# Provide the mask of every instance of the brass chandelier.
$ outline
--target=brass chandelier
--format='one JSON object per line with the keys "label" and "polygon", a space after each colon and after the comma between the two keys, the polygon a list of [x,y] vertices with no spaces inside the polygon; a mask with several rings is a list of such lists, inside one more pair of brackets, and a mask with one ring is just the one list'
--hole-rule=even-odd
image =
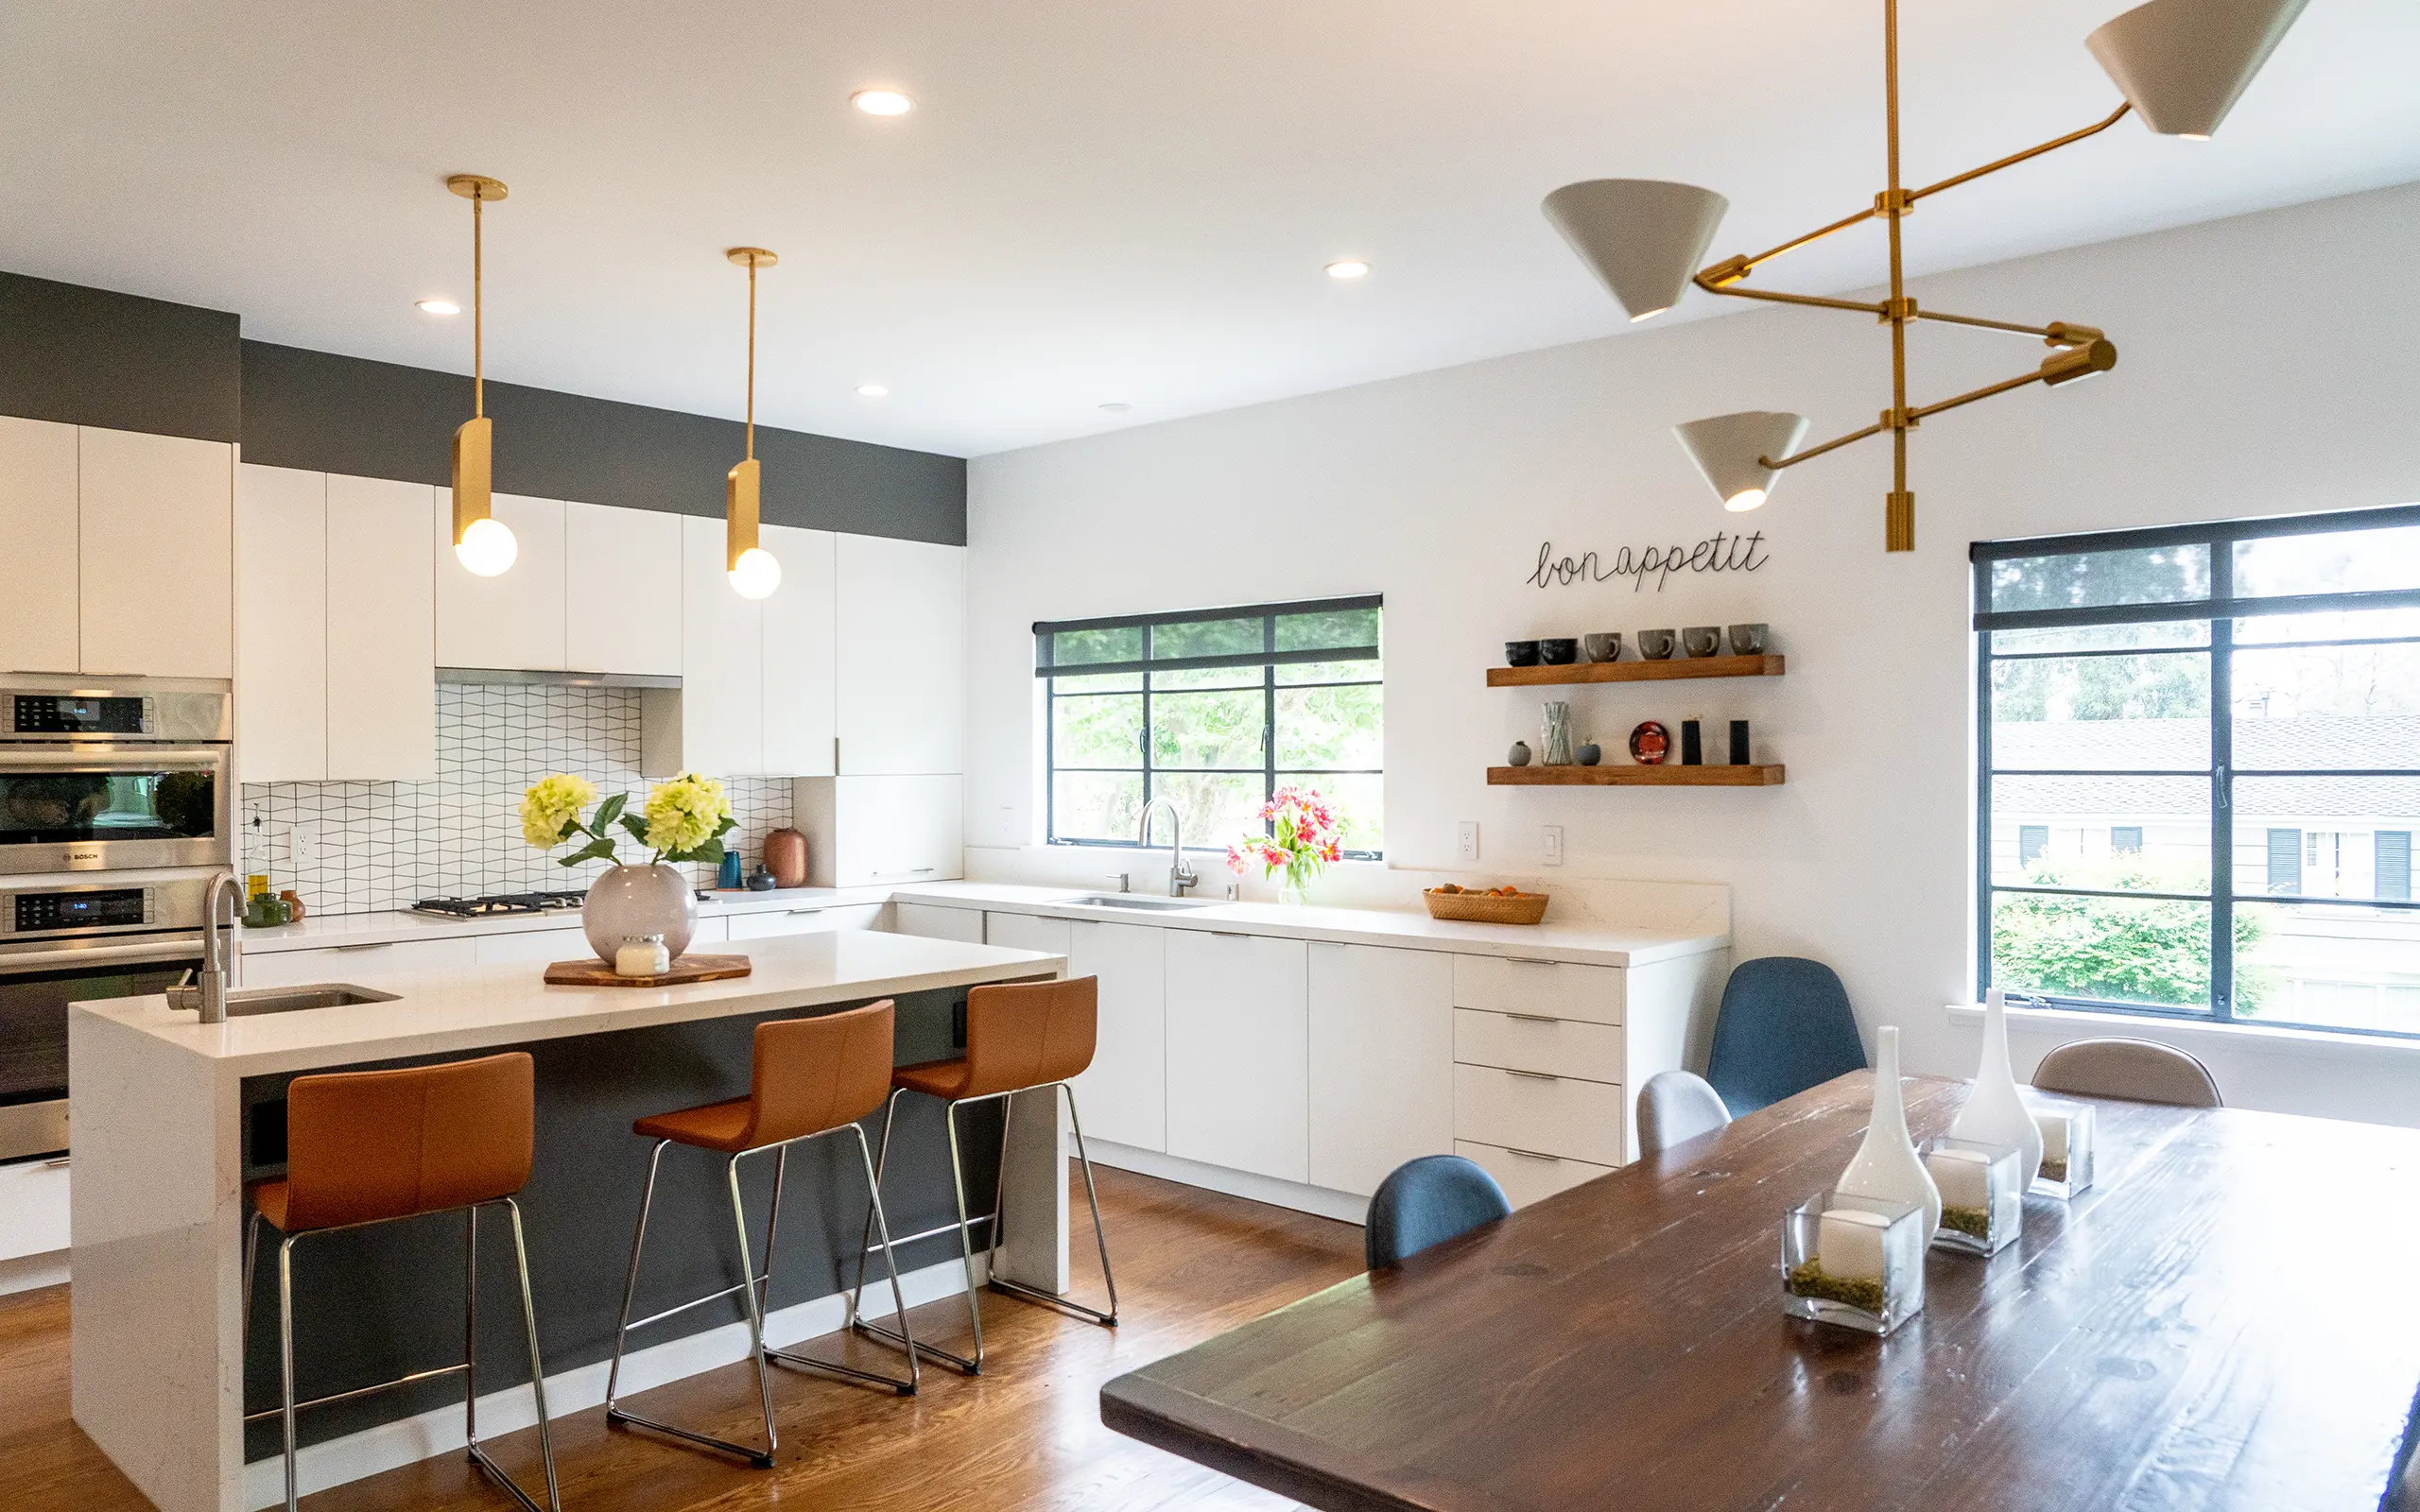
{"label": "brass chandelier", "polygon": [[[1765,503],[1780,471],[1871,437],[1890,433],[1894,452],[1893,486],[1886,500],[1886,551],[1914,549],[1913,496],[1908,482],[1908,434],[1930,416],[2037,382],[2052,387],[2112,369],[2117,349],[2099,328],[2061,321],[2039,326],[1924,309],[1904,291],[1901,223],[1924,198],[2102,132],[2134,112],[2156,133],[2198,141],[2209,138],[2302,10],[2307,0],[2154,0],[2121,14],[2092,32],[2085,43],[2125,98],[2115,111],[2094,124],[1918,189],[1901,186],[1896,0],[1884,0],[1887,154],[1887,185],[1871,206],[1755,255],[1736,256],[1699,267],[1729,201],[1713,190],[1660,180],[1596,180],[1566,185],[1546,198],[1544,211],[1636,322],[1665,312],[1691,284],[1712,294],[1867,314],[1891,328],[1893,399],[1875,424],[1801,450],[1807,419],[1793,413],[1747,410],[1676,425],[1677,438],[1731,511],[1752,510]],[[1906,333],[1919,319],[2038,337],[2052,350],[2035,369],[1945,400],[1911,406],[1907,394]],[[1780,255],[1874,218],[1887,222],[1890,297],[1868,302],[1744,286],[1753,270]]]}

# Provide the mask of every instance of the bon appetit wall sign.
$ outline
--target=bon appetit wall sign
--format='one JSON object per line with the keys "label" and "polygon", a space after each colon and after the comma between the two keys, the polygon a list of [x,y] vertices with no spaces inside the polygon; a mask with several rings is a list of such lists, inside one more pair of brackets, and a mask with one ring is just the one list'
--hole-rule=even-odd
{"label": "bon appetit wall sign", "polygon": [[1576,557],[1557,555],[1552,541],[1541,541],[1534,571],[1526,581],[1541,588],[1629,577],[1634,592],[1643,589],[1651,578],[1659,593],[1673,573],[1754,572],[1769,562],[1761,532],[1743,534],[1719,532],[1694,544],[1618,548],[1609,556],[1592,550]]}

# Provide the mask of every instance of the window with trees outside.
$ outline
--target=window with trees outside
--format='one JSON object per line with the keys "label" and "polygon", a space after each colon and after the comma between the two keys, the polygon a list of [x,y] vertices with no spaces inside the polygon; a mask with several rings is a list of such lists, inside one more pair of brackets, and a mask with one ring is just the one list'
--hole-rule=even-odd
{"label": "window with trees outside", "polygon": [[[1346,856],[1375,859],[1383,852],[1381,599],[1373,596],[1035,625],[1036,668],[1046,704],[1047,840],[1054,844],[1134,847],[1141,811],[1152,799],[1167,798],[1181,814],[1187,847],[1220,848],[1269,829],[1259,812],[1278,787],[1315,787],[1338,811]],[[1155,840],[1168,840],[1164,820]]]}
{"label": "window with trees outside", "polygon": [[2413,903],[2411,838],[2420,829],[2420,505],[2356,512],[1979,544],[1972,551],[1979,654],[1978,948],[1981,983],[2066,1006],[2420,1037],[2420,909]]}

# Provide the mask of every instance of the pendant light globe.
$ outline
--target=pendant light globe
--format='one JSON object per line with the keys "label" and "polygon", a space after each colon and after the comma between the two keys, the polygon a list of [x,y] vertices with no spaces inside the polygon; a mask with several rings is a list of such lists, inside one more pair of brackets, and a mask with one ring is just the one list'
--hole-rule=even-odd
{"label": "pendant light globe", "polygon": [[476,576],[490,577],[499,576],[510,569],[517,558],[517,541],[510,527],[491,516],[479,518],[469,523],[454,547],[458,559],[465,569]]}
{"label": "pendant light globe", "polygon": [[1789,458],[1803,438],[1810,423],[1806,417],[1789,412],[1747,411],[1692,421],[1673,427],[1675,437],[1730,512],[1746,512],[1765,504],[1778,472],[1770,462]]}
{"label": "pendant light globe", "polygon": [[742,598],[760,600],[770,596],[780,586],[782,572],[778,559],[769,552],[760,547],[750,547],[742,551],[729,569],[728,576],[734,589]]}
{"label": "pendant light globe", "polygon": [[1635,323],[1671,308],[1685,293],[1727,209],[1728,200],[1719,193],[1685,183],[1649,180],[1607,179],[1570,183],[1547,195],[1541,209],[1580,256],[1593,269]]}
{"label": "pendant light globe", "polygon": [[2152,0],[2103,24],[2087,37],[2086,45],[2138,114],[2155,133],[2205,141],[2214,133],[2304,9],[2308,0]]}

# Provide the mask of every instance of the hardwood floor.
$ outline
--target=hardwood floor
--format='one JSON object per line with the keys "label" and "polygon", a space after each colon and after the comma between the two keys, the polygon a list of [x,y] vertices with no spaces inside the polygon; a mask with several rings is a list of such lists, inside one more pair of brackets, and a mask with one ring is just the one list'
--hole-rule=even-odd
{"label": "hardwood floor", "polygon": [[[1115,1508],[1121,1512],[1263,1512],[1293,1504],[1111,1432],[1099,1423],[1099,1383],[1360,1271],[1359,1228],[1110,1169],[1096,1168],[1120,1292],[1122,1324],[1115,1332],[997,1295],[985,1295],[986,1374],[974,1380],[928,1364],[920,1396],[907,1400],[786,1369],[775,1371],[774,1393],[782,1443],[775,1469],[761,1471],[635,1431],[606,1429],[598,1408],[556,1422],[557,1457],[565,1512],[735,1512],[786,1505],[893,1512]],[[147,1503],[69,1419],[67,1288],[0,1297],[0,1503],[13,1512],[140,1512]],[[451,1454],[306,1498],[315,1512],[511,1508],[511,1501]],[[760,1433],[752,1368],[740,1363],[634,1399],[634,1408],[743,1440]],[[1079,1227],[1070,1247],[1080,1297],[1097,1296],[1099,1278],[1079,1184],[1071,1201]],[[917,1330],[962,1349],[967,1322],[961,1298],[914,1310]],[[536,1484],[536,1436],[527,1432],[501,1439],[496,1456]],[[897,1356],[837,1336],[806,1346],[817,1354],[837,1349],[893,1366]]]}

